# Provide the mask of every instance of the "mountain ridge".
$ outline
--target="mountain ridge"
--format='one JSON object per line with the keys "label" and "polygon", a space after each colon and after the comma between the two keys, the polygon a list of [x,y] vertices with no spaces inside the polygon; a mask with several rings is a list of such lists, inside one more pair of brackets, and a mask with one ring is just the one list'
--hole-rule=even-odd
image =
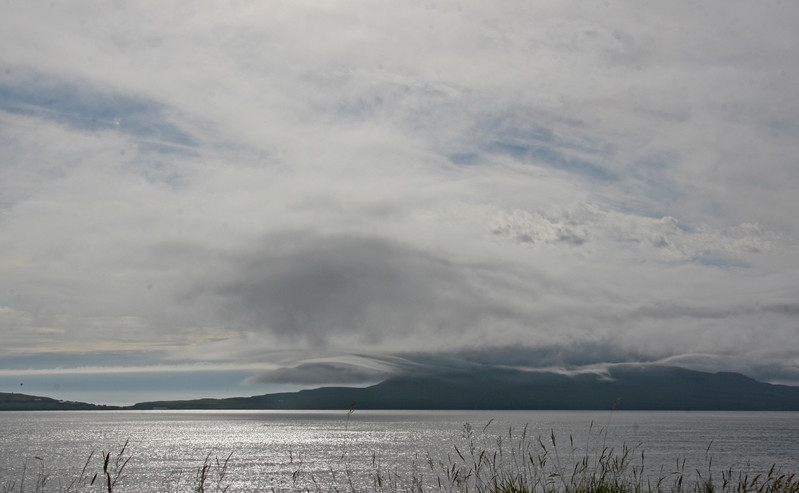
{"label": "mountain ridge", "polygon": [[[346,409],[353,405],[358,409],[439,410],[603,410],[613,408],[621,410],[724,410],[799,411],[799,387],[760,382],[744,375],[732,372],[711,373],[666,366],[649,366],[617,365],[601,373],[588,372],[571,374],[534,370],[529,371],[496,367],[429,373],[410,373],[395,376],[369,387],[323,387],[298,391],[219,399],[210,398],[175,401],[150,401],[119,407],[48,400],[27,400],[29,406],[48,404],[43,409],[111,409],[134,410],[163,409],[232,409],[299,410]],[[0,410],[10,410],[4,397],[9,394],[0,394]]]}

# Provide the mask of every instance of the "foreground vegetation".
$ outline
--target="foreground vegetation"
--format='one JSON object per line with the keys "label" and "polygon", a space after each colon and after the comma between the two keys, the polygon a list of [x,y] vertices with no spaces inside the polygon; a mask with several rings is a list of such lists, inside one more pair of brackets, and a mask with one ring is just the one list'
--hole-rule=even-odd
{"label": "foreground vegetation", "polygon": [[799,493],[799,479],[772,466],[768,471],[754,472],[713,469],[709,452],[703,469],[687,470],[684,461],[670,470],[647,471],[644,449],[624,445],[618,450],[607,446],[605,433],[601,431],[595,446],[578,449],[570,435],[567,447],[559,444],[554,433],[547,437],[529,437],[526,428],[516,435],[511,430],[489,442],[478,440],[471,426],[467,423],[464,427],[464,442],[443,459],[427,455],[414,461],[402,470],[396,465],[386,466],[373,454],[367,464],[359,464],[346,450],[340,457],[340,468],[323,474],[307,471],[301,457],[291,457],[291,467],[283,477],[268,479],[235,477],[235,461],[232,453],[223,458],[209,455],[192,469],[174,472],[169,478],[147,478],[147,487],[128,475],[127,465],[134,459],[126,442],[117,453],[90,453],[82,469],[69,478],[54,479],[47,471],[42,458],[35,457],[34,467],[25,466],[19,478],[0,484],[0,493],[42,492],[189,491],[196,492],[283,491],[332,492],[441,492],[530,493]]}

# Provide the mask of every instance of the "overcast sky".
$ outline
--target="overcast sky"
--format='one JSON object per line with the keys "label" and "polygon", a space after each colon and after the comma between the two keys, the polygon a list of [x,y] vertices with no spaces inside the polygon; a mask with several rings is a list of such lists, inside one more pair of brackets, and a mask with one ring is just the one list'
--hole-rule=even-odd
{"label": "overcast sky", "polygon": [[97,402],[130,402],[156,398],[245,395],[332,384],[363,385],[409,369],[484,364],[567,370],[597,369],[612,363],[674,364],[710,371],[738,371],[761,380],[799,385],[799,3],[786,1],[487,1],[57,2],[11,0],[0,6],[0,389]]}

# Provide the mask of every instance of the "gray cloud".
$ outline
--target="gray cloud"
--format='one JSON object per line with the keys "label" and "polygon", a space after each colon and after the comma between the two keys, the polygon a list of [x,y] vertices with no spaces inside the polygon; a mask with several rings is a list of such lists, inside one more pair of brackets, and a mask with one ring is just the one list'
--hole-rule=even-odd
{"label": "gray cloud", "polygon": [[323,357],[315,361],[281,367],[254,375],[243,382],[248,385],[293,384],[309,386],[328,385],[363,385],[372,384],[401,374],[437,374],[454,370],[473,370],[495,368],[513,368],[528,371],[582,372],[587,371],[602,371],[613,365],[674,365],[709,372],[736,370],[757,379],[793,385],[799,384],[799,376],[796,363],[785,365],[776,361],[784,361],[785,355],[772,355],[760,354],[755,358],[732,362],[737,356],[708,353],[694,353],[676,354],[663,357],[624,349],[616,341],[585,343],[578,341],[572,344],[556,345],[541,347],[507,346],[490,346],[453,351],[360,355],[354,357],[338,356]]}
{"label": "gray cloud", "polygon": [[356,384],[375,383],[385,379],[392,374],[384,371],[345,364],[329,363],[308,363],[289,368],[282,368],[257,374],[247,379],[244,383],[251,384],[259,384],[280,383],[304,385]]}
{"label": "gray cloud", "polygon": [[[201,291],[187,295],[197,298],[197,303],[215,309],[209,316],[223,315],[223,320],[245,330],[267,331],[291,341],[301,340],[316,345],[334,342],[337,336],[350,337],[359,344],[375,346],[388,341],[398,342],[408,337],[410,345],[437,344],[459,332],[469,332],[492,322],[518,321],[524,317],[501,293],[512,288],[502,272],[481,266],[454,262],[399,243],[373,237],[323,236],[295,233],[266,236],[260,240],[261,248],[249,254],[231,258],[229,268],[221,278],[208,279]],[[532,295],[537,287],[530,284],[526,290]]]}
{"label": "gray cloud", "polygon": [[554,345],[546,345],[538,347],[505,346],[465,349],[453,354],[467,361],[494,366],[503,366],[531,368],[556,368],[571,369],[601,364],[627,363],[634,362],[653,362],[656,358],[651,354],[640,353],[624,347],[615,341],[577,341]]}

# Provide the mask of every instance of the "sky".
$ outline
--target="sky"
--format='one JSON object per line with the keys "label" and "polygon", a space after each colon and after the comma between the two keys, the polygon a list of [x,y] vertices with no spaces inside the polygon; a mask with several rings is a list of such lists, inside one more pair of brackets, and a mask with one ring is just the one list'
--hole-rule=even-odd
{"label": "sky", "polygon": [[706,371],[736,371],[769,383],[799,384],[799,3],[782,1],[406,1],[89,1],[57,2],[8,0],[0,8],[0,391],[110,404],[169,398],[244,396],[329,385],[368,385],[402,372],[501,366],[531,370],[598,371],[612,364],[675,365]]}

